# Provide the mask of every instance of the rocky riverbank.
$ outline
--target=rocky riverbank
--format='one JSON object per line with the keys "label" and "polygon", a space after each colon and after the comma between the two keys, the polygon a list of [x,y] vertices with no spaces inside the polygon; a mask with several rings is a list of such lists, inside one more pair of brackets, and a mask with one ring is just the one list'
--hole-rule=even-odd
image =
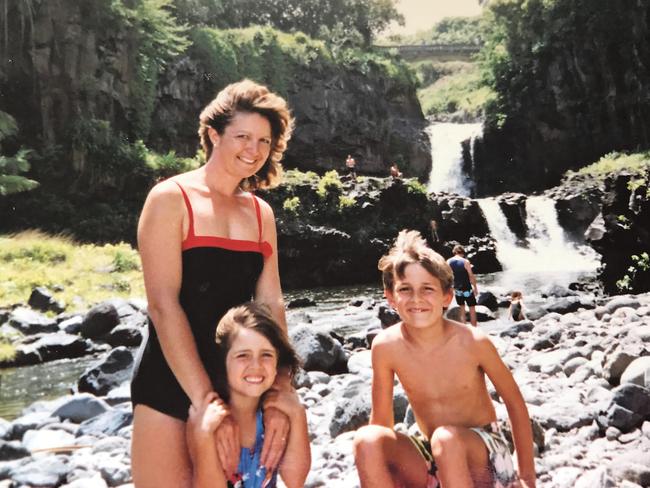
{"label": "rocky riverbank", "polygon": [[[514,323],[488,319],[504,299],[486,294],[483,326],[514,373],[528,404],[534,426],[539,488],[593,488],[650,486],[650,294],[619,296],[607,299],[592,297],[555,297],[533,312],[534,320]],[[127,382],[133,362],[133,349],[107,346],[103,357],[80,377],[75,393],[52,401],[32,403],[15,421],[0,420],[0,487],[54,486],[83,487],[130,486],[129,447],[132,420]],[[358,487],[351,451],[353,431],[369,420],[371,371],[368,344],[383,322],[388,324],[392,317],[378,293],[354,297],[344,306],[318,308],[309,298],[291,303],[289,318],[292,339],[307,369],[297,379],[300,396],[307,408],[314,462],[306,486]],[[395,420],[399,429],[412,429],[413,419],[404,394],[398,385],[395,396]],[[501,422],[505,426],[506,411],[495,392],[491,393]]]}

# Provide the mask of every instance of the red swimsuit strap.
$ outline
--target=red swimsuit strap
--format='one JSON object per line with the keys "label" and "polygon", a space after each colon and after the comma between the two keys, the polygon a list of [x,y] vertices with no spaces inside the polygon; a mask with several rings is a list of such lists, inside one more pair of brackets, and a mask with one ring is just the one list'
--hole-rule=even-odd
{"label": "red swimsuit strap", "polygon": [[194,231],[193,212],[191,204],[189,198],[184,189],[176,180],[172,180],[180,189],[185,202],[186,208],[188,213],[189,223],[188,234],[184,241],[188,241],[190,239],[194,238],[195,234]]}

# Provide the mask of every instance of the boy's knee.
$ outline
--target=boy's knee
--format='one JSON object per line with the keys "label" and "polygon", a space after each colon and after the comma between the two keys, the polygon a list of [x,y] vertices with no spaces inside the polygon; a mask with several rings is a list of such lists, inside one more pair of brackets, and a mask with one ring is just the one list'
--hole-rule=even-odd
{"label": "boy's knee", "polygon": [[383,451],[384,442],[387,438],[391,431],[385,427],[374,425],[369,425],[362,427],[356,431],[353,443],[355,458],[379,453]]}
{"label": "boy's knee", "polygon": [[437,458],[444,456],[452,451],[455,451],[462,447],[463,445],[460,429],[454,426],[440,426],[432,433],[431,442],[432,454]]}

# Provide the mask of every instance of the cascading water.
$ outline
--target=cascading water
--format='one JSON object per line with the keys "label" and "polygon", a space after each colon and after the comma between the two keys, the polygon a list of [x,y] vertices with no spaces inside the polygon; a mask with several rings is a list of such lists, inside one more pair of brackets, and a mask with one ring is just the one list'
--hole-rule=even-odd
{"label": "cascading water", "polygon": [[528,240],[530,250],[537,256],[536,261],[540,270],[555,271],[566,270],[576,272],[594,271],[599,263],[597,252],[587,246],[576,244],[567,240],[564,232],[558,221],[555,203],[552,199],[540,196],[529,196],[526,201],[527,223],[529,230]]}
{"label": "cascading water", "polygon": [[521,246],[508,226],[506,219],[497,201],[492,198],[479,199],[478,202],[487,221],[490,232],[497,242],[497,256],[504,269],[504,274],[497,280],[501,285],[512,288],[535,289],[543,285],[564,284],[595,271],[599,263],[598,256],[591,248],[568,241],[558,221],[554,201],[548,197],[532,196],[527,198],[526,207],[528,234],[526,239],[529,245]]}
{"label": "cascading water", "polygon": [[432,150],[432,168],[427,189],[431,192],[445,192],[454,193],[465,196],[471,196],[472,182],[462,170],[462,142],[468,139],[472,139],[482,134],[482,124],[478,123],[465,124],[447,123],[434,123],[428,127]]}

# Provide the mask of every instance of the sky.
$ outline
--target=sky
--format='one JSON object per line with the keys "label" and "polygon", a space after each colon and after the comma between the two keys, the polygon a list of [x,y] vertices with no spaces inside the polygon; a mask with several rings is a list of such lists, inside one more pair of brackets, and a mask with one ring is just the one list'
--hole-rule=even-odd
{"label": "sky", "polygon": [[455,16],[475,16],[480,14],[481,10],[478,0],[398,0],[397,5],[397,9],[402,13],[405,18],[405,27],[394,25],[389,29],[390,33],[408,34],[412,34],[420,30],[424,30],[429,28],[444,17]]}

